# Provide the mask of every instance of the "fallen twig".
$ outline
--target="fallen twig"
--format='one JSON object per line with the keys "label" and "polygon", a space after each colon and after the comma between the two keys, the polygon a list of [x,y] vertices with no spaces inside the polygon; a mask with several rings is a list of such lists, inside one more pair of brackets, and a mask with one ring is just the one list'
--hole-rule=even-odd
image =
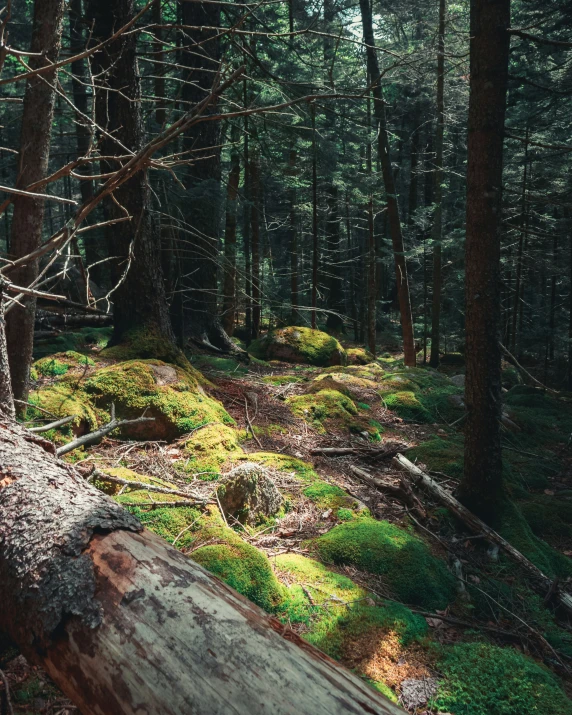
{"label": "fallen twig", "polygon": [[248,400],[246,395],[244,399],[245,401],[245,410],[247,426],[249,427],[253,437],[257,443],[261,450],[263,450],[263,447],[259,439],[255,433],[251,422],[249,417],[248,406]]}
{"label": "fallen twig", "polygon": [[94,431],[80,437],[56,449],[57,456],[61,456],[84,445],[89,445],[99,441],[102,437],[116,429],[121,427],[155,420],[155,418],[142,416],[131,420],[119,420],[115,419],[115,408],[112,404],[111,413],[111,419],[109,423]]}
{"label": "fallen twig", "polygon": [[434,480],[402,455],[398,454],[393,460],[394,465],[400,470],[408,473],[416,485],[424,488],[459,518],[474,533],[483,534],[486,539],[499,547],[533,576],[538,585],[537,589],[543,597],[553,589],[554,599],[570,613],[572,613],[572,596],[559,587],[553,588],[553,581],[501,536],[465,507],[451,494],[444,489]]}
{"label": "fallen twig", "polygon": [[58,428],[67,424],[71,422],[79,416],[76,415],[71,415],[61,419],[42,426],[37,427],[29,428],[29,431],[33,433],[42,433],[54,429]]}
{"label": "fallen twig", "polygon": [[129,480],[113,476],[99,470],[94,470],[90,475],[90,479],[96,478],[105,481],[125,486],[157,493],[180,496],[188,498],[192,497],[200,501],[201,498],[194,494],[181,490],[157,486],[142,482]]}
{"label": "fallen twig", "polygon": [[410,485],[407,480],[401,478],[399,486],[393,485],[372,476],[364,470],[363,470],[351,464],[350,470],[355,476],[369,485],[382,491],[386,492],[403,503],[412,510],[416,512],[421,519],[426,519],[427,515],[425,510],[419,499],[414,495]]}

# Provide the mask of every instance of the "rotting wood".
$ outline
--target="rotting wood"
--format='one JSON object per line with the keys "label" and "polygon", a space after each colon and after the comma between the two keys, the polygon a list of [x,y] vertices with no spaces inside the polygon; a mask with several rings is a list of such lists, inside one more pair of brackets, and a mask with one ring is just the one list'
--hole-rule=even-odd
{"label": "rotting wood", "polygon": [[351,464],[350,471],[362,481],[379,490],[384,491],[403,503],[412,510],[424,521],[427,517],[426,511],[420,501],[413,492],[411,486],[406,478],[402,477],[400,479],[399,485],[394,485],[372,476],[364,470]]}
{"label": "rotting wood", "polygon": [[188,715],[264,715],[305,715],[379,714],[394,715],[404,712],[357,677],[307,643],[286,626],[259,609],[151,532],[143,530],[137,519],[89,483],[72,467],[46,451],[54,446],[6,418],[0,418],[0,465],[9,478],[0,493],[0,624],[32,662],[38,663],[85,715]]}
{"label": "rotting wood", "polygon": [[552,593],[554,602],[563,607],[568,613],[572,613],[572,596],[559,587],[555,588],[552,580],[500,535],[465,507],[451,494],[418,467],[400,453],[392,460],[396,468],[409,474],[414,484],[425,489],[464,523],[473,533],[481,534],[490,542],[496,545],[524,568],[533,578],[533,582],[538,592],[544,597],[548,593]]}

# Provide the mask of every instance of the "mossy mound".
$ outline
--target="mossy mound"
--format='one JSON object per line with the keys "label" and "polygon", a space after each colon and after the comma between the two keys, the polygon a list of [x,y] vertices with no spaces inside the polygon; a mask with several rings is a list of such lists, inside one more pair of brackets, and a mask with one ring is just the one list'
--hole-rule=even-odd
{"label": "mossy mound", "polygon": [[354,513],[360,509],[360,506],[356,499],[348,495],[344,490],[337,486],[321,480],[317,480],[303,490],[303,494],[320,508],[326,510],[331,509],[336,516],[342,511],[342,517],[344,517],[344,512],[348,512],[343,520],[349,520],[354,518]]}
{"label": "mossy mound", "polygon": [[[117,500],[126,506],[139,504],[145,502],[159,501],[172,502],[181,500],[180,496],[147,491],[138,486],[130,487],[126,487],[116,483],[107,481],[103,478],[96,478],[94,483],[100,490],[112,496],[117,496]],[[150,477],[123,467],[116,468],[107,468],[100,471],[111,476],[131,482],[138,482],[142,483],[170,489],[178,489],[176,484],[154,477]]]}
{"label": "mossy mound", "polygon": [[[82,434],[96,429],[98,424],[98,411],[94,408],[85,392],[76,386],[64,381],[44,386],[30,393],[29,402],[45,410],[55,417],[62,418],[76,414],[76,418],[72,424],[75,433]],[[38,410],[36,415],[31,407],[29,413],[30,418],[45,419],[45,415]],[[48,438],[52,437],[49,432],[45,434]]]}
{"label": "mossy mound", "polygon": [[444,608],[455,596],[455,580],[442,561],[431,554],[425,543],[406,530],[387,522],[364,518],[339,525],[313,542],[312,546],[324,562],[345,565],[352,565],[364,571],[383,576],[385,582],[399,601],[428,608]]}
{"label": "mossy mound", "polygon": [[101,357],[121,361],[130,361],[142,359],[148,359],[159,360],[176,365],[186,370],[190,369],[190,364],[181,350],[173,343],[166,339],[163,335],[151,330],[136,329],[125,334],[121,343],[107,347],[101,351]]}
{"label": "mossy mound", "polygon": [[425,368],[409,368],[405,370],[385,374],[380,384],[382,397],[386,405],[400,417],[408,421],[423,423],[454,421],[463,414],[463,389],[453,384],[445,376],[431,369]]}
{"label": "mossy mound", "polygon": [[307,392],[315,392],[321,389],[335,389],[343,393],[353,397],[363,390],[378,390],[378,384],[375,380],[357,376],[354,374],[342,372],[329,372],[317,376],[312,382]]}
{"label": "mossy mound", "polygon": [[272,570],[270,563],[266,555],[251,545],[230,534],[228,536],[231,543],[207,545],[200,548],[192,553],[192,558],[241,594],[268,612],[274,613],[280,610],[285,598],[285,589],[278,581]]}
{"label": "mossy mound", "polygon": [[95,365],[95,362],[89,357],[75,351],[68,351],[64,353],[57,353],[40,359],[33,363],[32,369],[36,375],[40,375],[46,377],[54,377],[66,374],[69,370],[80,369],[84,370]]}
{"label": "mossy mound", "polygon": [[269,333],[250,344],[249,351],[254,357],[263,360],[281,360],[286,362],[301,363],[324,367],[330,365],[345,365],[347,361],[347,354],[337,339],[324,332],[303,327],[287,327]]}
{"label": "mossy mound", "polygon": [[304,419],[315,427],[320,433],[325,433],[324,422],[331,420],[350,426],[355,420],[358,410],[354,402],[347,396],[335,390],[325,389],[312,394],[297,395],[287,399],[286,403],[291,407],[293,414]]}
{"label": "mossy mound", "polygon": [[557,497],[543,494],[534,496],[527,500],[519,501],[519,508],[535,535],[542,537],[553,537],[565,539],[572,537],[572,500],[571,496],[563,497]]}
{"label": "mossy mound", "polygon": [[482,643],[461,643],[443,650],[437,665],[444,677],[437,697],[432,704],[438,711],[461,715],[572,715],[572,702],[568,699],[556,677],[546,669],[516,650]]}
{"label": "mossy mound", "polygon": [[177,464],[183,471],[195,474],[204,479],[214,478],[218,476],[223,465],[238,454],[244,454],[239,444],[237,431],[226,424],[220,423],[207,425],[194,431],[183,445],[184,459]]}
{"label": "mossy mound", "polygon": [[424,619],[411,613],[408,609],[396,603],[373,598],[370,594],[347,577],[334,572],[315,560],[296,554],[282,554],[274,558],[275,568],[286,576],[289,583],[287,599],[284,603],[284,609],[278,616],[286,623],[303,623],[307,628],[304,638],[324,651],[332,657],[343,660],[351,639],[376,630],[395,633],[403,646],[427,634],[427,625]]}
{"label": "mossy mound", "polygon": [[97,406],[107,410],[114,402],[117,418],[132,419],[145,414],[156,419],[152,422],[146,422],[124,428],[123,435],[143,439],[171,439],[210,423],[235,424],[220,403],[207,395],[198,381],[193,370],[187,370],[156,360],[132,360],[97,370],[85,383],[85,390]]}
{"label": "mossy mound", "polygon": [[238,376],[245,375],[248,371],[248,366],[231,357],[222,357],[206,355],[191,356],[191,364],[200,371],[211,371],[220,372],[229,375]]}
{"label": "mossy mound", "polygon": [[347,353],[348,365],[366,365],[373,362],[375,358],[367,349],[363,348],[350,348],[346,351]]}
{"label": "mossy mound", "polygon": [[400,417],[405,420],[413,422],[424,423],[432,422],[432,418],[430,414],[412,391],[401,391],[384,395],[383,399],[388,409],[394,412]]}
{"label": "mossy mound", "polygon": [[463,474],[464,455],[463,453],[464,447],[462,437],[455,436],[447,439],[437,438],[431,439],[412,448],[407,451],[407,456],[409,460],[425,464],[428,470],[442,473],[454,478],[460,479]]}
{"label": "mossy mound", "polygon": [[364,365],[332,366],[323,370],[323,374],[330,374],[332,373],[348,375],[355,377],[359,379],[370,380],[376,382],[382,379],[386,372],[382,368],[378,363],[374,362]]}
{"label": "mossy mound", "polygon": [[269,452],[255,452],[246,454],[233,456],[233,462],[246,461],[258,463],[270,469],[279,471],[293,475],[299,480],[304,483],[309,484],[319,479],[319,477],[312,465],[298,458],[279,453]]}
{"label": "mossy mound", "polygon": [[524,448],[529,451],[532,446],[545,446],[561,440],[567,440],[569,435],[572,431],[572,404],[564,400],[555,398],[539,389],[518,384],[507,392],[504,401],[511,419],[516,422],[526,435],[526,440],[528,447]]}
{"label": "mossy mound", "polygon": [[112,328],[99,328],[88,327],[72,332],[66,332],[54,338],[47,340],[41,340],[34,343],[34,358],[38,359],[58,353],[62,353],[70,351],[76,351],[80,352],[92,348],[103,348],[108,342],[112,333]]}

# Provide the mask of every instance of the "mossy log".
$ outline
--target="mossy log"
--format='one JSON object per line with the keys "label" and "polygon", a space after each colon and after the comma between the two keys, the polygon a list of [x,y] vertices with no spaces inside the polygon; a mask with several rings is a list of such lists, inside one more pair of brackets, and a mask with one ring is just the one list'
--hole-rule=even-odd
{"label": "mossy log", "polygon": [[552,600],[565,609],[568,613],[572,615],[572,596],[560,588],[557,583],[551,579],[499,534],[469,510],[447,491],[428,475],[402,455],[398,454],[392,461],[399,470],[407,472],[416,485],[426,490],[443,505],[462,521],[473,533],[482,535],[491,543],[497,546],[518,563],[531,575],[536,589],[547,601]]}
{"label": "mossy log", "polygon": [[86,482],[74,467],[55,458],[53,446],[4,416],[0,417],[0,629],[7,632],[31,661],[39,663],[84,715],[133,715],[144,712],[150,715],[283,714],[334,715],[344,713],[397,715],[401,710],[353,675],[152,533],[144,530],[138,520],[113,500]]}

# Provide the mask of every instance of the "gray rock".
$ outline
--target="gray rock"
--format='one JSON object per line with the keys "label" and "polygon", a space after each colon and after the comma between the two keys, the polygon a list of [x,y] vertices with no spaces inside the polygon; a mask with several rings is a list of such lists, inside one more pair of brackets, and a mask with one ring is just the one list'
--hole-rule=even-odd
{"label": "gray rock", "polygon": [[400,701],[404,708],[410,711],[414,711],[418,708],[427,704],[430,699],[437,693],[438,687],[438,680],[435,678],[425,678],[423,679],[406,679],[401,682],[401,692]]}
{"label": "gray rock", "polygon": [[449,402],[455,407],[460,409],[464,409],[465,408],[465,404],[463,396],[459,395],[449,395],[448,398]]}
{"label": "gray rock", "polygon": [[217,493],[224,513],[233,517],[244,524],[256,525],[262,518],[276,514],[282,505],[283,498],[266,469],[258,464],[248,462],[232,470],[218,488]]}
{"label": "gray rock", "polygon": [[450,377],[450,380],[453,384],[454,385],[458,387],[464,387],[465,385],[465,375],[463,374],[460,374]]}

